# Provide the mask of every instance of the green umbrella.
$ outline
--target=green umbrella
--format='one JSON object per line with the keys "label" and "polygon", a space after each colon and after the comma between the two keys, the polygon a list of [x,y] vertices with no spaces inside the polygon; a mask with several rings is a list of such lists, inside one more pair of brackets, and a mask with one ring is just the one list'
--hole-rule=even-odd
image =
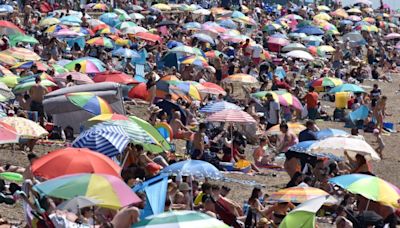
{"label": "green umbrella", "polygon": [[137,223],[132,226],[134,228],[148,228],[163,227],[172,228],[191,227],[196,228],[194,227],[209,228],[226,228],[230,227],[223,222],[204,213],[192,211],[172,211],[170,212],[165,212],[157,215],[151,216]]}
{"label": "green umbrella", "polygon": [[[31,87],[35,85],[35,81],[29,81],[17,85],[14,89],[14,93],[22,93],[28,91]],[[56,86],[56,84],[48,80],[42,80],[40,84],[45,87],[49,87]]]}
{"label": "green umbrella", "polygon": [[129,118],[130,120],[138,125],[148,133],[155,141],[159,143],[159,145],[153,144],[143,144],[146,150],[147,150],[154,153],[160,153],[165,151],[169,151],[171,150],[171,146],[170,145],[158,131],[156,128],[146,121],[135,116],[130,116]]}
{"label": "green umbrella", "polygon": [[22,34],[14,34],[16,35],[12,35],[8,38],[10,38],[10,45],[12,46],[16,46],[16,44],[20,42],[32,44],[36,44],[40,42],[36,39],[34,37]]}

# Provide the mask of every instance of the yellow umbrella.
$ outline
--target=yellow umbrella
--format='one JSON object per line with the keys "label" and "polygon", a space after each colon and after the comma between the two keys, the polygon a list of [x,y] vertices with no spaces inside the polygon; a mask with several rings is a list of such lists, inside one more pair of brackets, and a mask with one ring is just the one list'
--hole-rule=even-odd
{"label": "yellow umbrella", "polygon": [[48,133],[45,129],[38,124],[28,119],[20,117],[5,117],[0,120],[0,121],[10,125],[15,128],[18,135],[23,138],[40,138],[44,137],[49,134]]}
{"label": "yellow umbrella", "polygon": [[241,5],[241,11],[244,13],[248,13],[249,12],[249,8],[247,6],[243,5]]}
{"label": "yellow umbrella", "polygon": [[11,65],[9,66],[15,65],[18,61],[18,60],[11,56],[3,53],[0,53],[0,64]]}
{"label": "yellow umbrella", "polygon": [[340,8],[341,9],[338,9],[331,13],[332,16],[334,16],[343,18],[347,18],[349,15],[347,13],[344,9]]}
{"label": "yellow umbrella", "polygon": [[336,49],[331,46],[327,45],[324,45],[317,47],[317,50],[323,52],[334,52]]}
{"label": "yellow umbrella", "polygon": [[214,15],[220,15],[227,14],[232,12],[231,10],[227,10],[221,7],[215,7],[211,8],[211,13]]}
{"label": "yellow umbrella", "polygon": [[18,86],[18,81],[19,77],[15,76],[3,76],[5,77],[0,77],[0,82],[1,82],[7,85],[7,87],[12,88],[14,88],[17,84]]}
{"label": "yellow umbrella", "polygon": [[322,20],[328,21],[332,19],[331,15],[330,17],[329,14],[323,12],[321,13],[320,13],[313,17],[315,18],[313,19]]}
{"label": "yellow umbrella", "polygon": [[[295,122],[293,123],[288,123],[289,131],[291,131],[297,135],[303,130],[307,128],[303,125],[303,124]],[[271,135],[281,134],[280,127],[279,123],[268,130],[267,133]]]}
{"label": "yellow umbrella", "polygon": [[48,17],[50,18],[46,18],[40,21],[39,26],[43,27],[47,27],[53,25],[59,24],[60,22],[60,20],[56,18]]}
{"label": "yellow umbrella", "polygon": [[162,11],[170,11],[172,9],[169,5],[161,3],[159,3],[154,5],[151,7]]}
{"label": "yellow umbrella", "polygon": [[328,7],[329,6],[321,5],[316,8],[320,11],[330,11],[332,10]]}
{"label": "yellow umbrella", "polygon": [[347,9],[347,13],[362,13],[362,11],[360,9],[356,8],[352,8],[348,10]]}

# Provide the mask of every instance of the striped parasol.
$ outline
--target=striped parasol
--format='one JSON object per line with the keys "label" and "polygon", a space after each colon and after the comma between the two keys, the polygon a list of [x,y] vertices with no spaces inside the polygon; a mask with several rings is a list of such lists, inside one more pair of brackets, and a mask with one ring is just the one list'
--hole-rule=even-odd
{"label": "striped parasol", "polygon": [[219,95],[219,94],[226,95],[226,91],[220,86],[214,83],[210,82],[203,82],[202,84],[201,82],[202,88],[198,88],[199,92],[201,93],[205,93]]}
{"label": "striped parasol", "polygon": [[238,110],[227,109],[213,114],[206,119],[209,122],[221,122],[240,123],[256,123],[256,121],[254,118],[244,111]]}
{"label": "striped parasol", "polygon": [[207,105],[200,109],[200,112],[207,113],[214,113],[225,110],[242,110],[241,107],[240,107],[235,104],[228,102],[224,101],[220,101],[220,102],[211,103]]}
{"label": "striped parasol", "polygon": [[258,82],[257,78],[254,77],[250,75],[241,73],[239,73],[237,74],[231,75],[223,79],[223,82],[230,83],[250,83],[248,84],[256,83]]}
{"label": "striped parasol", "polygon": [[2,53],[6,55],[8,55],[20,60],[25,61],[30,61],[28,60],[36,61],[41,59],[39,55],[32,51],[28,49],[24,48],[13,47],[1,52]]}
{"label": "striped parasol", "polygon": [[73,147],[80,148],[88,148],[92,150],[97,151],[109,157],[112,157],[122,153],[129,142],[129,137],[121,126],[109,126],[101,125],[99,126],[95,125],[82,133],[76,138],[72,144]]}
{"label": "striped parasol", "polygon": [[329,195],[329,193],[317,188],[301,186],[297,186],[295,187],[294,187],[283,189],[271,194],[267,201],[272,202],[287,202],[298,203],[302,203],[306,201],[317,197]]}

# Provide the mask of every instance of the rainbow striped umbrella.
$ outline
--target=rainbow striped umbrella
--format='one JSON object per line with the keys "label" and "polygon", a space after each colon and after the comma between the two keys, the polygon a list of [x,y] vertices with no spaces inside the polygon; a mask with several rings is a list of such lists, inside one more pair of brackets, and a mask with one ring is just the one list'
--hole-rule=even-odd
{"label": "rainbow striped umbrella", "polygon": [[104,28],[103,28],[97,31],[97,34],[115,34],[119,35],[121,32],[117,29],[113,27],[106,27]]}
{"label": "rainbow striped umbrella", "polygon": [[259,99],[263,99],[267,94],[271,94],[273,96],[274,100],[278,102],[282,105],[284,106],[291,107],[297,110],[302,110],[303,108],[301,103],[296,96],[292,95],[292,94],[285,91],[262,91],[255,93],[251,94],[251,96]]}
{"label": "rainbow striped umbrella", "polygon": [[362,174],[350,174],[346,175],[343,175],[329,179],[331,180],[328,181],[339,186],[354,194],[359,194],[363,196],[368,199],[379,202],[383,204],[398,208],[399,207],[400,193],[400,189],[392,184],[378,177]]}
{"label": "rainbow striped umbrella", "polygon": [[63,29],[67,29],[68,27],[64,25],[60,25],[56,24],[58,25],[53,25],[49,27],[45,30],[45,33],[54,33],[59,31]]}
{"label": "rainbow striped umbrella", "polygon": [[223,79],[222,81],[228,83],[250,83],[248,84],[256,83],[258,82],[257,78],[254,77],[250,75],[241,73],[239,73],[237,74],[231,75]]}
{"label": "rainbow striped umbrella", "polygon": [[34,65],[36,65],[38,69],[38,70],[42,71],[46,71],[51,68],[46,64],[44,62],[36,61],[24,61],[26,62],[22,62],[18,63],[11,67],[11,69],[29,69]]}
{"label": "rainbow striped umbrella", "polygon": [[172,87],[171,90],[174,91],[179,90],[177,91],[182,92],[186,95],[190,96],[192,99],[197,100],[201,100],[201,97],[199,92],[197,88],[193,83],[186,81],[180,81]]}
{"label": "rainbow striped umbrella", "polygon": [[98,96],[96,96],[92,93],[88,92],[78,92],[76,93],[69,93],[65,95],[70,102],[76,106],[81,108],[95,115],[106,114],[112,114],[112,111],[113,112],[111,107],[105,100]]}
{"label": "rainbow striped umbrella", "polygon": [[34,52],[30,50],[25,48],[13,47],[1,52],[3,54],[8,55],[20,60],[24,61],[28,61],[33,60],[31,61],[36,61],[41,59],[39,55]]}
{"label": "rainbow striped umbrella", "polygon": [[84,58],[77,59],[68,63],[63,67],[70,71],[74,71],[75,70],[75,66],[76,64],[80,64],[81,66],[80,72],[83,73],[94,73],[105,72],[106,70],[104,66],[104,63],[99,60],[95,58],[89,57],[82,57]]}
{"label": "rainbow striped umbrella", "polygon": [[118,209],[133,204],[141,202],[140,198],[132,191],[130,187],[123,182],[120,178],[111,175],[103,174],[75,174],[73,175],[67,175],[55,178],[34,186],[34,189],[39,192],[48,196],[69,200],[77,196],[82,196],[99,201],[99,206],[112,209]]}
{"label": "rainbow striped umbrella", "polygon": [[8,65],[11,66],[15,65],[18,61],[12,56],[8,55],[4,53],[0,53],[0,64]]}
{"label": "rainbow striped umbrella", "polygon": [[273,193],[268,197],[267,201],[270,202],[287,202],[298,203],[302,203],[306,201],[317,197],[330,195],[329,194],[329,193],[317,188],[310,187],[296,186],[297,187],[293,187],[279,190],[279,191]]}
{"label": "rainbow striped umbrella", "polygon": [[243,109],[239,106],[235,104],[229,102],[223,101],[219,101],[221,102],[217,102],[211,103],[207,105],[200,109],[200,112],[207,113],[215,113],[221,111],[230,109],[231,110],[241,110]]}
{"label": "rainbow striped umbrella", "polygon": [[101,46],[109,48],[113,48],[113,44],[111,39],[104,37],[96,37],[91,39],[85,42],[88,44],[94,46]]}
{"label": "rainbow striped umbrella", "polygon": [[[198,89],[200,93],[205,93],[219,95],[219,94],[226,95],[226,91],[220,86],[214,83],[210,82],[205,82],[201,83],[202,87],[198,88]],[[195,85],[197,88],[196,84]]]}
{"label": "rainbow striped umbrella", "polygon": [[328,77],[324,77],[315,80],[310,83],[310,87],[311,86],[315,88],[324,87],[335,87],[343,84],[343,82],[342,80],[338,78]]}
{"label": "rainbow striped umbrella", "polygon": [[181,64],[190,65],[192,65],[200,67],[207,67],[208,65],[208,63],[206,59],[200,56],[192,56],[184,58],[181,60]]}

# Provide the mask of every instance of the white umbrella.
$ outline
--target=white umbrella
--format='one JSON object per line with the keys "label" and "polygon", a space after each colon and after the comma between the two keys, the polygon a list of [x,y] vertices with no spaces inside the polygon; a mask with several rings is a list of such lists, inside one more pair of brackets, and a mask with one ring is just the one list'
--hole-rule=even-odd
{"label": "white umbrella", "polygon": [[122,30],[122,33],[127,34],[135,34],[141,32],[148,32],[148,30],[140,26],[137,26],[133,27],[128,27]]}
{"label": "white umbrella", "polygon": [[299,43],[292,43],[282,48],[282,52],[288,52],[296,50],[300,50],[305,51],[307,50],[307,46],[306,48],[303,44]]}
{"label": "white umbrella", "polygon": [[132,13],[128,15],[132,18],[131,19],[137,20],[141,20],[146,18],[141,14],[139,13]]}
{"label": "white umbrella", "polygon": [[209,10],[205,9],[200,9],[193,11],[193,14],[206,15],[210,15],[211,13]]}
{"label": "white umbrella", "polygon": [[298,59],[310,60],[310,61],[314,60],[314,57],[309,53],[305,51],[301,50],[293,50],[295,51],[291,51],[286,54],[287,57],[300,58]]}

